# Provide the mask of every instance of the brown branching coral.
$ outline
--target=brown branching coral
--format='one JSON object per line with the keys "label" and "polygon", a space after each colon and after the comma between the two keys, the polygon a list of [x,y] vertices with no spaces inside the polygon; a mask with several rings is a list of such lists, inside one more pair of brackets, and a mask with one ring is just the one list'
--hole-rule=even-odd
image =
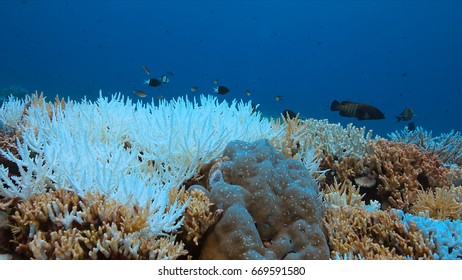
{"label": "brown branching coral", "polygon": [[175,237],[152,237],[147,234],[148,220],[150,210],[148,206],[142,208],[135,206],[124,206],[97,193],[89,194],[82,198],[73,192],[62,189],[36,195],[30,199],[20,202],[13,207],[14,214],[10,216],[10,226],[14,237],[13,241],[16,245],[15,252],[25,258],[48,259],[175,259],[187,253],[182,242],[175,242]]}
{"label": "brown branching coral", "polygon": [[200,186],[196,185],[186,190],[182,187],[177,193],[175,189],[171,190],[177,194],[171,195],[170,199],[173,205],[173,201],[178,201],[183,204],[189,202],[185,210],[183,224],[181,229],[182,233],[180,234],[181,240],[183,240],[187,243],[193,242],[195,246],[198,246],[203,236],[208,229],[210,227],[216,223],[223,210],[217,208],[214,204],[210,202],[208,190]]}
{"label": "brown branching coral", "polygon": [[366,204],[362,200],[363,196],[359,192],[359,188],[355,187],[350,181],[345,181],[342,183],[338,183],[336,180],[333,185],[328,185],[323,192],[323,197],[324,205],[328,208],[335,208],[347,206],[355,206],[362,207]]}
{"label": "brown branching coral", "polygon": [[371,144],[371,153],[366,154],[362,160],[352,157],[347,156],[342,159],[336,159],[333,155],[329,155],[324,158],[321,163],[321,168],[331,170],[326,175],[326,181],[324,185],[332,184],[335,179],[341,182],[350,182],[361,188],[361,193],[365,194],[364,198],[367,202],[372,199],[377,200],[382,204],[382,209],[395,208],[409,211],[409,208],[416,199],[418,190],[422,190],[447,187],[451,186],[452,182],[448,179],[449,169],[442,164],[438,157],[428,152],[425,152],[415,145],[383,140],[379,140]]}
{"label": "brown branching coral", "polygon": [[368,173],[364,165],[363,161],[355,157],[347,156],[341,159],[336,159],[333,154],[328,154],[321,160],[320,168],[324,170],[330,170],[325,174],[326,178],[322,185],[323,186],[332,185],[335,181],[344,182],[349,183],[347,182],[353,183],[355,178],[359,177],[364,173]]}
{"label": "brown branching coral", "polygon": [[[21,140],[20,135],[16,131],[12,130],[4,129],[0,129],[0,150],[5,151],[10,151],[13,156],[18,157],[17,143],[17,139]],[[17,165],[3,156],[0,152],[0,165],[7,167],[10,174],[19,176],[19,170]]]}
{"label": "brown branching coral", "polygon": [[395,212],[382,210],[370,212],[360,207],[329,208],[323,220],[323,224],[329,243],[332,258],[348,256],[358,259],[432,259],[432,250],[434,246],[428,239],[424,238],[421,232],[416,228],[415,224],[411,223],[409,228],[400,220]]}
{"label": "brown branching coral", "polygon": [[410,210],[411,213],[415,214],[428,212],[429,217],[435,219],[441,220],[450,219],[462,219],[462,203],[457,201],[461,198],[459,196],[460,188],[450,187],[452,188],[438,188],[434,190],[423,191],[419,189],[416,200],[412,206]]}
{"label": "brown branching coral", "polygon": [[384,209],[391,207],[408,211],[410,206],[416,199],[418,190],[423,189],[430,189],[438,187],[450,187],[452,184],[447,178],[449,170],[442,164],[438,157],[428,152],[424,152],[415,145],[398,142],[392,142],[384,140],[380,140],[372,144],[373,150],[373,154],[367,155],[364,160],[364,164],[370,171],[370,175],[377,180],[377,194],[381,199],[380,201]]}
{"label": "brown branching coral", "polygon": [[25,116],[29,114],[29,109],[34,107],[43,108],[44,105],[49,117],[51,120],[53,117],[53,111],[58,107],[64,110],[66,103],[63,97],[60,100],[58,96],[56,96],[54,102],[45,102],[46,96],[44,96],[42,91],[39,95],[37,91],[31,96],[31,100],[25,105],[24,109],[23,116]]}

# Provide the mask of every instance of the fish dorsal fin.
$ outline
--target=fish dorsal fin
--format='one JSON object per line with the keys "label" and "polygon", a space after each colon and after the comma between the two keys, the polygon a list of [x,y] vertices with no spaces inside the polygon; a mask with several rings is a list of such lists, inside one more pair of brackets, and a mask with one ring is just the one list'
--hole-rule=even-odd
{"label": "fish dorsal fin", "polygon": [[355,102],[347,101],[342,101],[341,104],[344,105],[353,103]]}

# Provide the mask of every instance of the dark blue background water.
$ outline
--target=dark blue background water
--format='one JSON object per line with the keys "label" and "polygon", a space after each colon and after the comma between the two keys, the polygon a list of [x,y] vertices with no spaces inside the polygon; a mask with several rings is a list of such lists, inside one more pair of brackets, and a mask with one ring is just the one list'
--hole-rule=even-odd
{"label": "dark blue background water", "polygon": [[[404,127],[405,123],[397,123],[395,117],[406,107],[411,106],[416,114],[414,122],[435,133],[448,132],[452,129],[462,130],[460,107],[462,103],[462,2],[458,1],[318,1],[53,1],[1,1],[0,6],[0,88],[12,85],[20,85],[30,90],[39,90],[50,96],[69,96],[79,100],[85,95],[91,99],[97,98],[100,88],[106,96],[119,91],[137,99],[131,92],[135,89],[144,90],[154,98],[161,95],[168,99],[187,94],[191,97],[200,93],[190,91],[191,86],[202,87],[202,93],[213,93],[214,78],[232,90],[229,94],[219,98],[253,100],[265,114],[277,116],[284,108],[299,112],[303,117],[328,118],[331,122],[352,123],[369,128],[382,135]],[[357,101],[375,105],[385,113],[386,120],[364,121],[341,117],[328,109],[334,99]],[[160,88],[149,88],[142,83],[149,77],[142,69],[142,64],[150,68],[153,77],[159,77],[168,71],[174,73],[170,83]],[[278,102],[273,99],[278,94],[284,98]],[[247,89],[252,91],[251,97],[244,94]]]}

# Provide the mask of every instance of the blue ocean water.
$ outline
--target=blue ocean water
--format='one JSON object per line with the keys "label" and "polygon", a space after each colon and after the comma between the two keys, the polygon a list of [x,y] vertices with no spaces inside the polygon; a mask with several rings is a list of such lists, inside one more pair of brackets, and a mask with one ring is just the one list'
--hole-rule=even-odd
{"label": "blue ocean water", "polygon": [[[412,121],[435,134],[462,129],[462,124],[459,112],[462,100],[462,1],[40,1],[0,1],[0,88],[16,85],[32,91],[42,91],[51,98],[57,94],[79,100],[84,96],[95,100],[101,88],[106,96],[119,91],[137,99],[132,90],[144,90],[148,95],[144,100],[163,98],[169,99],[184,95],[213,94],[214,79],[231,90],[227,95],[219,96],[220,100],[242,99],[246,101],[252,100],[265,115],[277,116],[284,108],[299,112],[303,118],[327,119],[344,124],[351,122],[358,126],[364,126],[383,136],[392,131],[404,128],[406,122],[397,122],[395,117],[406,107],[412,107],[416,115]],[[330,104],[334,99],[366,103],[376,106],[385,113],[386,119],[362,121],[339,116],[338,112],[330,112]],[[170,83],[156,88],[145,86],[142,82],[150,77],[158,78],[170,71]],[[151,70],[149,77],[143,69],[143,64]],[[191,92],[191,86],[201,87],[200,91]],[[274,99],[278,95],[283,97],[278,102]],[[250,97],[245,94],[246,90],[252,91]]]}

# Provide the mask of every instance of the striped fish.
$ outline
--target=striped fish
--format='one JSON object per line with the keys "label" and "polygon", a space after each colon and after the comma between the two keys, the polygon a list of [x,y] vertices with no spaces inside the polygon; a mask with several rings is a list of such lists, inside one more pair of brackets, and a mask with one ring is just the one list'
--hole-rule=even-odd
{"label": "striped fish", "polygon": [[331,111],[339,111],[341,116],[357,118],[359,120],[376,120],[385,118],[384,114],[380,110],[373,106],[368,104],[364,104],[355,102],[345,101],[341,102],[341,103],[336,100],[334,100],[331,105]]}

